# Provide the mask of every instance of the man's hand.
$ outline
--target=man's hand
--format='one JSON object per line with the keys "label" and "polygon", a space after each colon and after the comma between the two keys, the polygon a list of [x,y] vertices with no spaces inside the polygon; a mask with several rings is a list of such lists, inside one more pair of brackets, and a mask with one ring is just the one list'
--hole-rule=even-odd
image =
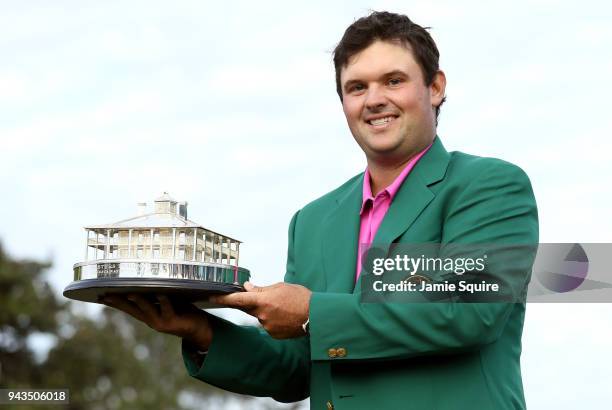
{"label": "man's hand", "polygon": [[189,340],[199,348],[203,350],[207,350],[212,340],[212,330],[205,312],[190,304],[181,307],[181,311],[176,311],[166,295],[157,295],[159,305],[154,304],[137,294],[131,294],[126,297],[115,295],[109,295],[100,300],[103,304],[120,310],[143,322],[153,329],[160,332],[175,335]]}
{"label": "man's hand", "polygon": [[309,305],[312,292],[308,289],[300,285],[280,283],[264,287],[257,287],[248,282],[244,282],[245,292],[239,292],[226,295],[219,295],[211,297],[211,302],[240,309],[257,318],[264,328],[272,337],[279,339],[299,337],[305,335],[301,325],[309,318]]}

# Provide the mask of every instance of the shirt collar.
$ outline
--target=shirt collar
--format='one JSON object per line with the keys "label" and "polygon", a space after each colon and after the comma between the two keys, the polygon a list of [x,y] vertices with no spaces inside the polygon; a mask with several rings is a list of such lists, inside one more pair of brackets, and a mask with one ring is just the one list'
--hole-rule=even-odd
{"label": "shirt collar", "polygon": [[[430,148],[433,145],[431,144],[420,152],[409,161],[401,172],[391,184],[377,194],[377,197],[387,194],[392,201],[397,192],[412,169],[419,160]],[[373,202],[375,198],[373,197],[371,189],[370,176],[369,170],[367,167],[364,174],[362,204],[360,212],[360,216],[363,213],[368,203],[371,201]]]}

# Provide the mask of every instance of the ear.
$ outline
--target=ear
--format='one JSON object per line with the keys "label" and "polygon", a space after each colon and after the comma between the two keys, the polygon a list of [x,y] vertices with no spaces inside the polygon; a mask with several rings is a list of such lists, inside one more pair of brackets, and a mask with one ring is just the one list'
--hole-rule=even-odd
{"label": "ear", "polygon": [[432,106],[437,107],[442,103],[445,97],[446,79],[444,72],[442,70],[438,70],[435,75],[433,79],[432,84],[429,86],[430,90],[431,102]]}

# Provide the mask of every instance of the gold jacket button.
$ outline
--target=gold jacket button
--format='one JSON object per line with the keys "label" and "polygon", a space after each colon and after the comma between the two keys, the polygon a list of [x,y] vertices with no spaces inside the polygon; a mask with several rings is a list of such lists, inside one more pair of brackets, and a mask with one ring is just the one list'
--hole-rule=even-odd
{"label": "gold jacket button", "polygon": [[333,403],[332,405],[331,401],[327,401],[326,405],[328,410],[333,410],[334,408]]}
{"label": "gold jacket button", "polygon": [[328,349],[328,357],[333,358],[337,357],[338,353],[336,349],[335,348],[332,348]]}
{"label": "gold jacket button", "polygon": [[336,350],[337,357],[342,358],[346,356],[347,354],[347,353],[346,349],[341,347]]}

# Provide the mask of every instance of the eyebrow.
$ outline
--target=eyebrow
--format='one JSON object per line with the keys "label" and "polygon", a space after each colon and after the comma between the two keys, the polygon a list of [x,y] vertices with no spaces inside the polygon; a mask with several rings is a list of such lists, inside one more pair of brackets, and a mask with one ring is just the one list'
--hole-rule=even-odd
{"label": "eyebrow", "polygon": [[[397,69],[389,72],[387,72],[381,75],[378,79],[382,79],[391,77],[399,75],[408,78],[410,77],[407,73],[401,70]],[[359,79],[351,79],[346,82],[343,86],[343,90],[346,91],[353,85],[355,84],[362,83],[363,81]]]}

